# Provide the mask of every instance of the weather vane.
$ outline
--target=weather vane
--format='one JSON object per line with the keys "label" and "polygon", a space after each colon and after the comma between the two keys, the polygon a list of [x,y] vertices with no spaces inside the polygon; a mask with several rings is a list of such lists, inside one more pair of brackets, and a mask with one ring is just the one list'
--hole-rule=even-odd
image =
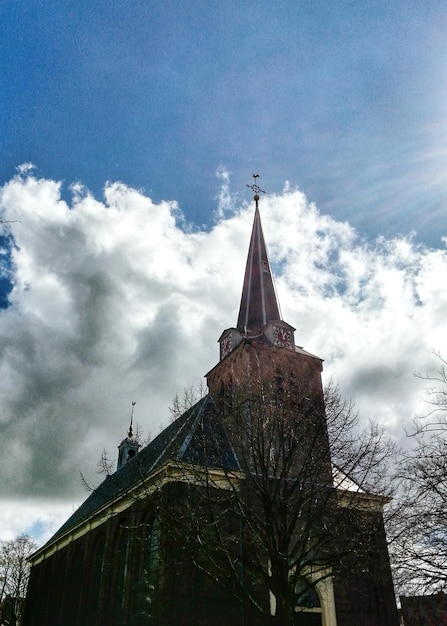
{"label": "weather vane", "polygon": [[259,174],[253,174],[254,183],[251,185],[247,184],[247,188],[248,187],[254,191],[255,195],[254,194],[254,199],[256,204],[256,208],[258,207],[259,195],[261,193],[265,193],[265,191],[260,188],[257,183],[257,179],[259,178]]}
{"label": "weather vane", "polygon": [[130,421],[130,425],[128,433],[128,436],[131,437],[133,436],[133,423],[134,407],[136,403],[135,401],[132,401],[131,417]]}

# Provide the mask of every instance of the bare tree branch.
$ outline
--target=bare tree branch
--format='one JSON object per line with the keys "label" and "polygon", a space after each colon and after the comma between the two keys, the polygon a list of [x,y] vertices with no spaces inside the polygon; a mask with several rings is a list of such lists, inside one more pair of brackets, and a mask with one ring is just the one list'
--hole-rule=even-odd
{"label": "bare tree branch", "polygon": [[390,551],[398,590],[407,595],[433,593],[447,590],[447,378],[447,363],[440,353],[433,352],[440,363],[440,368],[436,374],[417,375],[423,380],[429,381],[430,385],[426,390],[426,399],[429,409],[427,413],[415,418],[415,429],[410,435],[414,440],[414,446],[402,459],[398,474],[401,485],[389,526],[391,536]]}
{"label": "bare tree branch", "polygon": [[29,575],[30,567],[27,560],[31,553],[37,549],[37,545],[32,538],[26,535],[21,535],[13,540],[0,542],[0,604],[6,601],[7,609],[10,613],[11,623],[19,623],[20,621]]}

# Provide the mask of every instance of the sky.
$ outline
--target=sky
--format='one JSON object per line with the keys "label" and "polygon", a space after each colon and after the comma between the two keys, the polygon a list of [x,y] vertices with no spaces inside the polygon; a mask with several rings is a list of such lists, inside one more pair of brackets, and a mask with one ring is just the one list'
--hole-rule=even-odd
{"label": "sky", "polygon": [[174,396],[199,381],[217,363],[219,334],[236,322],[253,213],[251,174],[260,173],[262,219],[284,319],[297,328],[296,342],[324,359],[325,380],[335,379],[343,393],[355,401],[363,421],[378,420],[399,443],[416,415],[423,410],[424,382],[413,375],[437,370],[436,350],[446,354],[447,204],[447,8],[443,2],[396,1],[283,2],[96,2],[28,2],[4,0],[0,6],[3,34],[0,44],[0,220],[11,222],[0,225],[0,540],[28,531],[40,542],[48,538],[85,497],[80,471],[91,484],[100,481],[96,465],[104,447],[113,459],[128,426],[132,400],[135,404],[135,421],[152,437],[168,422]]}

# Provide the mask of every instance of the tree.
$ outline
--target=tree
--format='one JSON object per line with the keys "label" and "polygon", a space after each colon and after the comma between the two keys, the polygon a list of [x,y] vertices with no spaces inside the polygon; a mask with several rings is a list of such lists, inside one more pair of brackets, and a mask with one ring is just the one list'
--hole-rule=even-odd
{"label": "tree", "polygon": [[[7,604],[9,612],[9,619],[8,624],[16,624],[20,619],[22,610],[22,606],[26,593],[29,575],[29,565],[27,559],[37,548],[35,541],[28,535],[20,535],[16,539],[8,541],[4,541],[0,543],[0,605]],[[4,602],[8,597],[8,602]]]}
{"label": "tree", "polygon": [[197,401],[205,396],[207,392],[206,386],[201,379],[196,385],[192,385],[184,390],[183,396],[181,399],[177,393],[169,409],[171,416],[171,421],[174,421],[181,416],[188,410],[197,403]]}
{"label": "tree", "polygon": [[390,524],[391,540],[390,549],[397,586],[401,592],[408,595],[433,593],[447,590],[447,385],[447,361],[438,353],[434,353],[440,362],[440,368],[435,375],[417,375],[430,383],[426,391],[426,399],[429,409],[427,413],[415,419],[415,428],[410,435],[415,445],[406,454],[400,467],[401,495],[396,504]]}
{"label": "tree", "polygon": [[[323,395],[305,380],[285,385],[281,379],[273,382],[252,382],[244,388],[226,390],[208,400],[209,419],[204,412],[189,453],[178,467],[181,478],[176,488],[160,490],[158,513],[173,549],[170,556],[179,566],[198,570],[210,580],[213,586],[230,592],[259,619],[263,619],[282,626],[295,623],[296,607],[306,608],[315,596],[314,589],[341,573],[365,575],[376,581],[387,574],[388,563],[381,560],[377,537],[383,531],[381,510],[387,499],[387,462],[394,449],[381,429],[372,425],[359,433],[357,416],[351,403],[342,399],[337,386],[330,384]],[[269,591],[269,602],[261,588]]]}

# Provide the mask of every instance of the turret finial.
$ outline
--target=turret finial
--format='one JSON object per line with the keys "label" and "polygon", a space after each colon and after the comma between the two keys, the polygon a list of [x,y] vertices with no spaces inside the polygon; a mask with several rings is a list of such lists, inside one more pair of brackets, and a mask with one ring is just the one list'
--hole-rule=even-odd
{"label": "turret finial", "polygon": [[129,438],[133,436],[133,419],[134,407],[136,403],[135,401],[132,401],[132,405],[131,414],[130,424],[128,434]]}

